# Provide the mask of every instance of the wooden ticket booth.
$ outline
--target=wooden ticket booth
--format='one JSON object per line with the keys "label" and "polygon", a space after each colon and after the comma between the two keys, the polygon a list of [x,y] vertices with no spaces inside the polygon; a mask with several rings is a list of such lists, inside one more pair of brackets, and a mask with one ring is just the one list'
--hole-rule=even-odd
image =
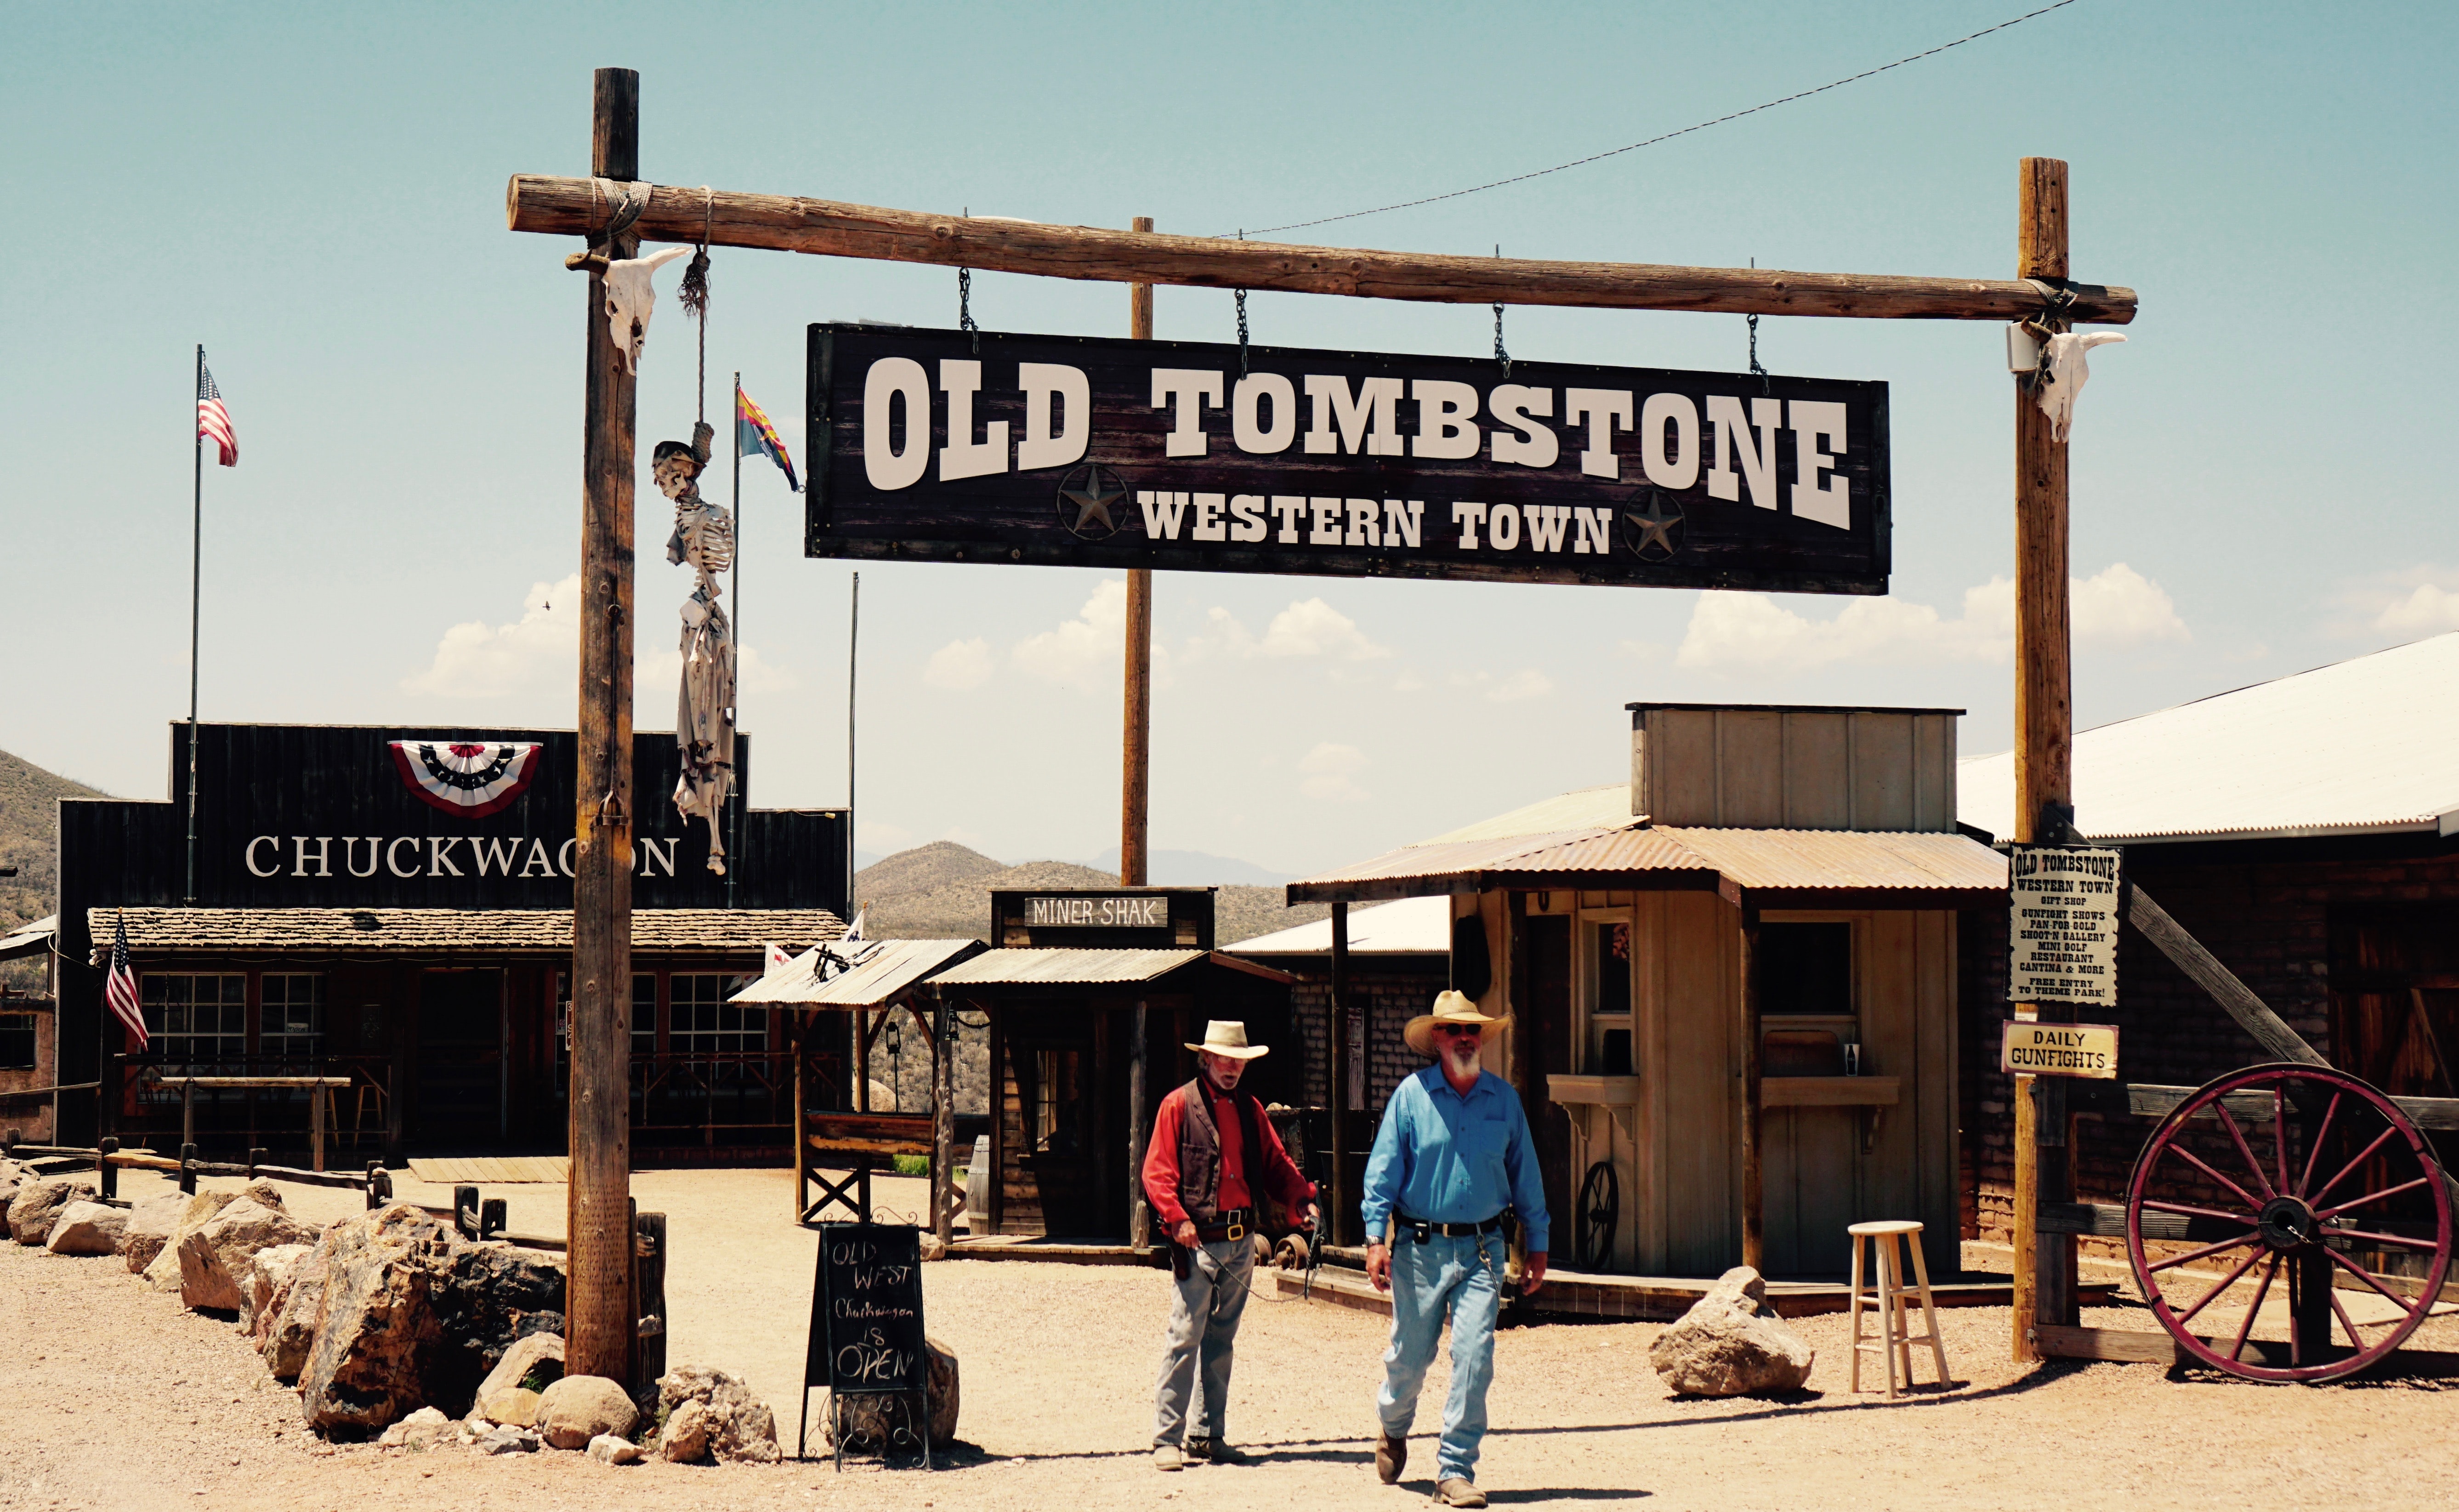
{"label": "wooden ticket booth", "polygon": [[1933,1271],[1958,1272],[1956,910],[2006,906],[2005,860],[1955,829],[1955,710],[1633,704],[1629,781],[1573,792],[1290,887],[1293,902],[1450,893],[1454,916],[1491,960],[1481,1006],[1514,1018],[1488,1060],[1523,1092],[1545,1170],[1556,1265],[1581,1271],[1705,1277],[1745,1262],[1775,1277],[1836,1277],[1847,1268],[1846,1225],[1879,1217],[1921,1220]]}
{"label": "wooden ticket booth", "polygon": [[1282,1051],[1255,1061],[1246,1084],[1268,1102],[1293,1101],[1300,1068],[1289,1019],[1290,975],[1213,951],[1212,892],[1208,889],[1121,889],[1080,892],[993,892],[993,931],[1000,946],[936,974],[931,988],[945,999],[988,1015],[993,1099],[989,1234],[1141,1246],[1148,1237],[1134,1187],[1152,1115],[1162,1096],[1196,1074],[1188,1041],[1201,1040],[1208,1018],[1242,1019],[1251,1040]]}

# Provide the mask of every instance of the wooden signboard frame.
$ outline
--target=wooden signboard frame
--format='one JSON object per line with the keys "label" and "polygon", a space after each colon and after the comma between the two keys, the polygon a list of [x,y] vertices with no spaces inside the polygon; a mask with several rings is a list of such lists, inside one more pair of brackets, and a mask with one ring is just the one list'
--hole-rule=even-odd
{"label": "wooden signboard frame", "polygon": [[[2081,322],[2127,325],[2137,311],[2134,291],[2070,279],[2067,164],[2027,158],[2019,165],[2016,277],[1988,280],[1471,258],[1156,235],[1145,219],[1130,232],[925,213],[640,180],[638,72],[608,68],[595,75],[592,177],[515,176],[507,186],[507,222],[515,231],[586,240],[567,265],[586,273],[578,873],[575,887],[569,1369],[622,1378],[636,1339],[630,1293],[626,1068],[629,936],[630,770],[636,378],[605,315],[605,260],[633,257],[641,242],[750,247],[1128,284],[1132,337],[1150,339],[1151,287],[1160,284],[1478,304],[1508,304],[1826,317],[2022,322],[2051,335]],[[2055,435],[2026,373],[2013,384],[2016,482],[2016,842],[2035,843],[2062,833],[2072,810],[2067,442]],[[2075,1323],[2072,1241],[2035,1247],[2040,1204],[2072,1198],[2063,1135],[2052,1161],[2042,1159],[2042,1131],[2066,1127],[2062,1081],[2017,1097],[2015,1357],[2036,1359],[2035,1323]],[[1148,568],[1130,571],[1122,881],[1143,882],[1150,603]],[[1756,1193],[1745,1191],[1745,1235],[1757,1229]]]}
{"label": "wooden signboard frame", "polygon": [[[798,1399],[797,1460],[804,1458],[810,1391],[827,1388],[835,1467],[842,1472],[847,1434],[844,1409],[848,1396],[895,1397],[904,1405],[916,1426],[924,1468],[935,1468],[929,1423],[928,1359],[918,1227],[864,1223],[820,1225],[803,1389]],[[888,1298],[889,1312],[876,1316],[872,1302]],[[872,1278],[869,1283],[850,1278],[866,1270]],[[910,1319],[899,1308],[910,1294]],[[842,1277],[851,1281],[843,1289],[833,1283]],[[882,1444],[883,1456],[894,1443]]]}

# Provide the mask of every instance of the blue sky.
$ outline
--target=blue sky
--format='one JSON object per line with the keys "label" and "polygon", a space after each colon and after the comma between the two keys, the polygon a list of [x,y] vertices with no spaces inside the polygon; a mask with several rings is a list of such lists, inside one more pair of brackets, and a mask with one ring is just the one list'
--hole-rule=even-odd
{"label": "blue sky", "polygon": [[[202,712],[215,719],[570,724],[575,703],[566,580],[577,567],[582,290],[557,242],[503,229],[509,175],[585,172],[590,69],[642,71],[644,174],[660,181],[1077,222],[1228,233],[1441,192],[1623,144],[1895,59],[2017,14],[2020,3],[1885,6],[1337,6],[140,8],[21,10],[0,67],[1,186],[36,215],[0,295],[0,422],[13,464],[0,584],[14,628],[0,747],[124,795],[163,792],[166,724],[186,707],[190,367],[203,341],[240,429],[243,465],[207,476]],[[1816,99],[1515,187],[1301,233],[1343,245],[1870,272],[2012,275],[2016,160],[2030,153],[2071,160],[2075,275],[2142,292],[2129,343],[2098,351],[2073,445],[2079,715],[2094,724],[2459,626],[2459,537],[2448,452],[2459,331],[2445,299],[2459,13],[2448,8],[2080,4]],[[1164,574],[1158,584],[1153,842],[1295,872],[1332,865],[1619,771],[1633,698],[1965,705],[1966,752],[2007,744],[2012,401],[1995,326],[1767,320],[1760,353],[1774,369],[1892,384],[1896,578],[1888,600]],[[1007,859],[1089,855],[1117,841],[1118,578],[1061,569],[875,565],[863,569],[863,849],[953,836]],[[744,724],[762,738],[762,805],[841,802],[848,565],[798,556],[797,498],[746,471]],[[953,272],[718,249],[709,355],[713,412],[737,368],[800,455],[802,327],[815,318],[955,324]],[[1518,309],[1506,327],[1516,356],[1639,366],[1742,368],[1739,317]],[[1491,346],[1487,311],[1266,294],[1250,303],[1257,341],[1470,354]],[[992,328],[1124,335],[1122,288],[977,274],[973,308]],[[641,724],[668,723],[673,654],[662,605],[685,594],[643,475]],[[692,416],[692,339],[667,277],[642,369],[641,437],[684,434]],[[1230,339],[1228,294],[1162,289],[1160,336]]]}

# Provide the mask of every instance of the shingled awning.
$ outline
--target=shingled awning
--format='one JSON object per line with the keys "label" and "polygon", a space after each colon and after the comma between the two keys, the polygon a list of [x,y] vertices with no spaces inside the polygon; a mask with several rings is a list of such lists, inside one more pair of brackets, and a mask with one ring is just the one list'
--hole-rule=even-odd
{"label": "shingled awning", "polygon": [[[139,956],[264,955],[352,957],[568,956],[572,948],[572,913],[566,910],[347,909],[206,909],[137,907],[89,909],[88,917],[96,966],[106,963],[117,923],[125,919],[131,952]],[[632,914],[634,952],[647,954],[759,954],[769,941],[792,948],[842,935],[845,924],[830,910],[637,910]]]}

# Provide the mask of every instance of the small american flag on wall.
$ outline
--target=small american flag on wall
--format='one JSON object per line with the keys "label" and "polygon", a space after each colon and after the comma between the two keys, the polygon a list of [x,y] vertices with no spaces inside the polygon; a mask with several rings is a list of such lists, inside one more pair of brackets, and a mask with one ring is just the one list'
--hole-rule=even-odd
{"label": "small american flag on wall", "polygon": [[117,921],[106,988],[106,999],[111,1009],[133,1035],[140,1052],[149,1046],[149,1037],[142,1014],[137,981],[133,972],[123,915]]}
{"label": "small american flag on wall", "polygon": [[213,440],[218,444],[220,465],[227,467],[236,466],[238,451],[233,425],[209,368],[204,364],[200,350],[199,368],[198,424],[197,436]]}

